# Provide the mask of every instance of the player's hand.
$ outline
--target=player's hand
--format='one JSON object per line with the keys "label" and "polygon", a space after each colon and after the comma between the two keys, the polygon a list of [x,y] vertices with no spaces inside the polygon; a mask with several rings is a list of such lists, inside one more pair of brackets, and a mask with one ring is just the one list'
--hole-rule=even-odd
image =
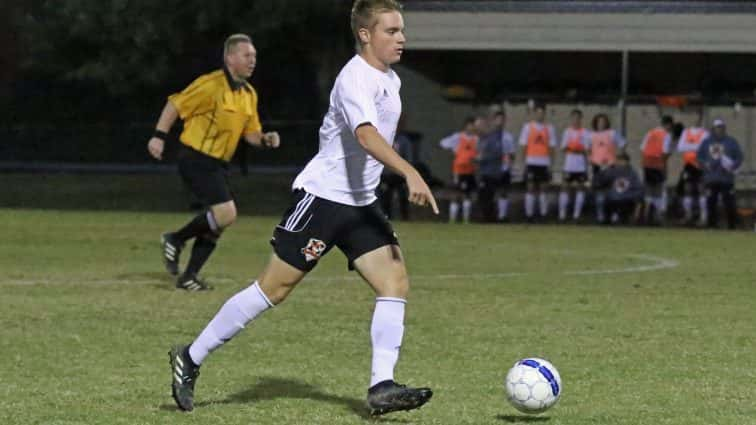
{"label": "player's hand", "polygon": [[263,143],[266,147],[274,149],[280,147],[280,136],[278,132],[272,131],[274,132],[268,132],[263,135]]}
{"label": "player's hand", "polygon": [[149,140],[148,145],[148,150],[151,156],[158,160],[162,160],[162,156],[164,148],[164,140],[154,137]]}
{"label": "player's hand", "polygon": [[406,177],[406,181],[409,194],[408,199],[411,203],[422,206],[430,205],[435,215],[440,213],[439,212],[436,201],[429,187],[418,173],[415,171]]}

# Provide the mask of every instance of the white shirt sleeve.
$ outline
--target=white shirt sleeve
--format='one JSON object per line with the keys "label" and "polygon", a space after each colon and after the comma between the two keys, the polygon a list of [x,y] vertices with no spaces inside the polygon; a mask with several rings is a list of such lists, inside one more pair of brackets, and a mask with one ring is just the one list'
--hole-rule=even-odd
{"label": "white shirt sleeve", "polygon": [[678,141],[677,150],[679,152],[685,152],[689,150],[690,150],[688,145],[687,140],[688,129],[684,129]]}
{"label": "white shirt sleeve", "polygon": [[587,150],[591,148],[592,143],[591,142],[591,132],[588,130],[584,130],[583,135],[584,135],[583,140],[584,145]]}
{"label": "white shirt sleeve", "polygon": [[502,149],[504,154],[513,154],[516,152],[515,147],[514,139],[511,133],[504,131],[502,136],[503,144]]}
{"label": "white shirt sleeve", "polygon": [[671,142],[672,138],[671,134],[668,133],[663,142],[663,153],[665,154],[669,154],[671,150]]}
{"label": "white shirt sleeve", "polygon": [[554,126],[552,125],[548,125],[547,129],[548,129],[550,139],[549,144],[550,147],[555,148],[558,146],[558,142],[557,137]]}
{"label": "white shirt sleeve", "polygon": [[615,143],[619,149],[620,149],[624,148],[627,142],[626,141],[616,130],[613,130],[613,138]]}
{"label": "white shirt sleeve", "polygon": [[529,124],[525,123],[523,126],[519,136],[519,145],[522,146],[527,146],[528,139],[529,135],[528,134],[529,128]]}
{"label": "white shirt sleeve", "polygon": [[455,150],[459,142],[460,135],[459,131],[444,138],[440,141],[440,146],[444,149],[451,150]]}
{"label": "white shirt sleeve", "polygon": [[561,149],[565,149],[567,147],[569,135],[569,129],[565,129],[563,132],[562,138],[560,146]]}
{"label": "white shirt sleeve", "polygon": [[361,124],[369,123],[377,128],[378,126],[378,115],[374,99],[374,94],[377,88],[376,83],[372,83],[362,76],[353,74],[345,74],[336,82],[335,103],[353,134]]}

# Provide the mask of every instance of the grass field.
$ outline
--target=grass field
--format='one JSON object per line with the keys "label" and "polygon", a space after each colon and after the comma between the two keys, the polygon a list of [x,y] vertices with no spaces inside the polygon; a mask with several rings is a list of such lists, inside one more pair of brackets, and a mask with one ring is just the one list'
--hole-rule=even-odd
{"label": "grass field", "polygon": [[[497,226],[397,223],[397,227],[413,280],[403,347],[397,373],[399,381],[434,387],[434,400],[418,411],[370,419],[362,409],[370,363],[369,325],[373,304],[371,291],[348,271],[340,252],[331,252],[285,303],[260,317],[237,338],[208,358],[197,385],[197,409],[189,414],[177,412],[170,397],[167,351],[171,343],[191,341],[227,297],[249,283],[269,255],[268,241],[276,217],[242,217],[227,234],[205,270],[218,289],[209,293],[175,292],[159,261],[158,234],[188,219],[186,214],[1,209],[0,268],[0,424],[339,424],[382,423],[415,424],[505,424],[512,423],[571,424],[756,424],[756,290],[753,234],[678,230],[540,226]],[[505,372],[518,357],[541,356],[550,359],[561,372],[565,390],[556,408],[539,417],[525,417],[506,404],[502,387]]]}

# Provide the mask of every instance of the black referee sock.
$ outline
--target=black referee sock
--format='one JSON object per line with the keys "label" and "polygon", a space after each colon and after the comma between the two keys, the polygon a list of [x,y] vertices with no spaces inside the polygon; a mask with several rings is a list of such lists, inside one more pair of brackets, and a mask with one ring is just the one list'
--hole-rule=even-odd
{"label": "black referee sock", "polygon": [[172,234],[172,237],[181,244],[185,243],[188,240],[197,236],[212,232],[211,225],[208,219],[208,214],[212,215],[210,211],[205,211],[195,217],[184,226],[176,232]]}
{"label": "black referee sock", "polygon": [[209,237],[206,235],[196,237],[192,249],[191,254],[185,273],[187,275],[196,275],[208,260],[217,245],[217,237]]}

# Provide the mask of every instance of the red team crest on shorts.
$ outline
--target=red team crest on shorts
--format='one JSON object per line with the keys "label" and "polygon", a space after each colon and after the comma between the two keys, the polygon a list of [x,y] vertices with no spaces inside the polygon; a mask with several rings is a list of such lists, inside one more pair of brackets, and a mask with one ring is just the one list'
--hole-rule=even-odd
{"label": "red team crest on shorts", "polygon": [[324,242],[318,239],[310,238],[308,243],[305,247],[301,249],[301,253],[303,253],[307,262],[317,260],[321,257],[325,250],[327,246]]}

